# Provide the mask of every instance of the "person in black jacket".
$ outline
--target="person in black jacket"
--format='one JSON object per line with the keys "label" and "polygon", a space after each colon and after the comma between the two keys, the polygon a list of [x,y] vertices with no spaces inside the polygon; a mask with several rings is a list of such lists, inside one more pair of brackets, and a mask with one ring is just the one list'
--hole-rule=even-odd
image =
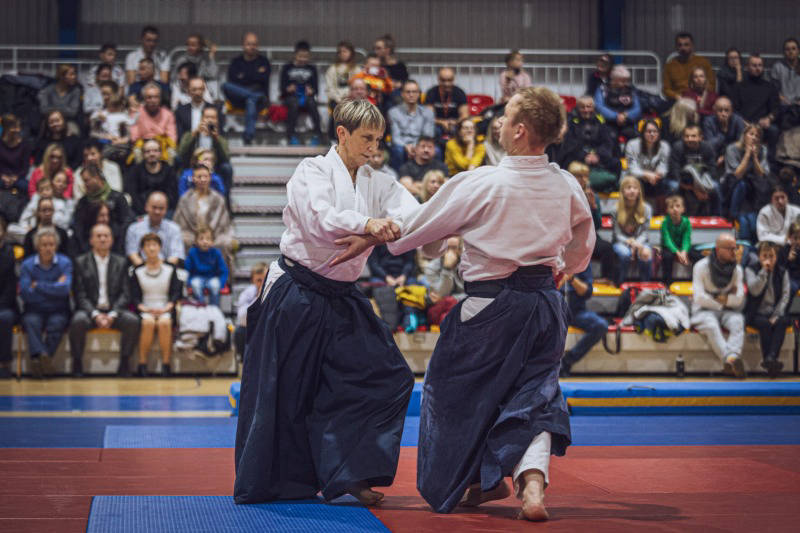
{"label": "person in black jacket", "polygon": [[73,241],[77,243],[77,249],[72,252],[77,254],[78,250],[85,251],[87,244],[86,238],[97,221],[99,208],[97,204],[104,204],[108,209],[108,225],[112,228],[112,232],[116,231],[115,237],[125,228],[132,218],[131,211],[124,194],[111,189],[98,166],[94,164],[90,164],[82,169],[81,176],[84,182],[86,193],[78,202],[73,217]]}
{"label": "person in black jacket", "polygon": [[16,300],[18,279],[15,269],[15,259],[13,251],[13,246],[5,241],[7,221],[0,215],[0,379],[11,377],[12,343],[12,329],[19,315],[19,311]]}
{"label": "person in black jacket", "polygon": [[243,54],[235,58],[229,65],[227,76],[227,82],[223,84],[223,90],[226,96],[234,106],[246,108],[244,137],[243,142],[247,145],[251,144],[255,134],[255,126],[258,110],[269,104],[269,79],[271,71],[271,66],[269,61],[265,56],[258,53],[258,36],[252,32],[246,32],[243,39]]}
{"label": "person in black jacket", "polygon": [[76,305],[69,332],[70,349],[73,360],[72,372],[74,377],[81,377],[83,372],[82,360],[87,332],[91,327],[119,329],[121,333],[120,360],[117,374],[123,377],[130,376],[129,361],[138,340],[139,328],[139,318],[128,311],[129,297],[129,284],[123,281],[127,276],[127,261],[125,257],[111,252],[113,237],[111,228],[104,224],[97,224],[91,230],[91,251],[77,257],[74,262],[73,281],[73,294]]}
{"label": "person in black jacket", "polygon": [[[721,215],[721,197],[719,181],[712,179],[712,183],[706,183],[707,187],[698,180],[694,179],[695,173],[699,175],[704,174],[714,178],[716,166],[716,157],[713,148],[703,140],[701,129],[697,124],[690,124],[684,128],[682,139],[673,144],[669,159],[669,178],[678,182],[686,204],[687,212],[690,216],[701,215]],[[688,166],[695,170],[690,172]]]}
{"label": "person in black jacket", "polygon": [[741,82],[735,85],[733,98],[734,108],[747,122],[759,125],[764,131],[764,138],[768,145],[770,157],[774,159],[775,147],[780,131],[775,122],[780,108],[779,92],[776,86],[765,78],[763,60],[758,54],[751,54],[748,59],[746,73]]}
{"label": "person in black jacket", "polygon": [[144,214],[147,199],[152,192],[157,191],[163,192],[166,196],[168,201],[168,209],[170,213],[175,209],[178,201],[178,193],[177,178],[173,167],[167,163],[160,160],[161,150],[158,142],[152,139],[145,142],[142,149],[144,158],[143,162],[130,167],[125,177],[124,184],[124,190],[131,197],[132,209],[136,216]]}
{"label": "person in black jacket", "polygon": [[53,218],[55,211],[53,200],[48,198],[41,198],[38,203],[36,213],[36,225],[25,235],[23,243],[24,256],[28,257],[37,253],[34,244],[34,238],[38,230],[45,227],[53,227],[58,235],[59,241],[57,253],[64,255],[71,258],[73,256],[67,232],[64,229],[54,225]]}
{"label": "person in black jacket", "polygon": [[53,110],[48,113],[40,136],[36,141],[33,152],[34,162],[35,165],[41,165],[46,148],[53,143],[57,143],[63,146],[66,158],[67,165],[72,169],[79,167],[83,159],[83,142],[79,136],[75,135],[69,134],[67,130],[67,122],[62,112],[58,110]]}
{"label": "person in black jacket", "polygon": [[319,92],[317,67],[309,63],[311,55],[310,46],[306,41],[299,41],[295,46],[293,62],[283,65],[280,74],[280,86],[281,96],[288,109],[287,126],[287,137],[289,144],[294,145],[300,144],[294,132],[301,108],[306,111],[312,119],[314,135],[311,140],[311,145],[318,145],[321,134],[320,125],[320,119],[317,107],[316,96]]}

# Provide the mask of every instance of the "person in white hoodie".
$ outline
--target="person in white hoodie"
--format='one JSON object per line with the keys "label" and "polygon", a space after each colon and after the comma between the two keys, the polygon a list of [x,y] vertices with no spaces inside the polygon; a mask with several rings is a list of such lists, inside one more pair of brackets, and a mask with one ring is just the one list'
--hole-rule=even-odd
{"label": "person in white hoodie", "polygon": [[759,242],[764,241],[772,242],[781,246],[785,244],[789,227],[800,215],[800,207],[788,203],[788,194],[783,184],[776,183],[772,189],[771,202],[763,207],[759,211],[756,224],[757,234]]}

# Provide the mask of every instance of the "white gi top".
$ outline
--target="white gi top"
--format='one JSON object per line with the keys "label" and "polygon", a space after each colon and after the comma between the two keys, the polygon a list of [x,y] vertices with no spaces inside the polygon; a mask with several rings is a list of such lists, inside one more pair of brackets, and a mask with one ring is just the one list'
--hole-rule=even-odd
{"label": "white gi top", "polygon": [[554,271],[570,274],[581,272],[589,265],[596,237],[588,203],[577,179],[551,162],[544,156],[505,156],[496,167],[483,167],[454,176],[410,218],[405,218],[402,238],[388,245],[389,250],[396,255],[430,242],[423,250],[428,254],[442,254],[447,242],[439,240],[452,235],[462,235],[465,247],[458,270],[465,281],[476,281],[506,278],[519,267],[541,264],[551,266]]}
{"label": "white gi top", "polygon": [[[327,155],[304,159],[298,166],[287,185],[288,203],[283,212],[283,220],[286,227],[281,239],[280,248],[282,254],[323,276],[337,281],[355,281],[361,273],[372,248],[355,258],[331,268],[327,264],[343,251],[343,247],[333,244],[333,240],[352,234],[362,234],[369,218],[391,218],[403,229],[403,213],[410,214],[420,205],[406,189],[390,176],[363,165],[357,171],[355,187],[348,171],[335,149],[331,148]],[[272,263],[269,278],[273,278],[278,264]]]}

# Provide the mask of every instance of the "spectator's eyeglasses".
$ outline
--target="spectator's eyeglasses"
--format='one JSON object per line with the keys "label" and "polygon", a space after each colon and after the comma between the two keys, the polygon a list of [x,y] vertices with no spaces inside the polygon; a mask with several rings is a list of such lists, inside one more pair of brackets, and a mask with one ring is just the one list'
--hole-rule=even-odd
{"label": "spectator's eyeglasses", "polygon": [[441,78],[440,76],[439,81],[442,82],[453,82],[454,80],[454,78],[453,77],[449,78]]}

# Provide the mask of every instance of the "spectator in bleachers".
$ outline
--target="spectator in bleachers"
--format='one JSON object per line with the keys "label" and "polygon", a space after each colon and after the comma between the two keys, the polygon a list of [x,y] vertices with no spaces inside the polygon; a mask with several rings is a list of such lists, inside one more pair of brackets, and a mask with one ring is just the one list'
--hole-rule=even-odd
{"label": "spectator in bleachers", "polygon": [[[191,102],[191,97],[189,90],[189,81],[193,78],[197,77],[197,69],[194,64],[186,62],[177,66],[176,75],[172,77],[169,89],[169,102],[165,104],[175,112],[179,106]],[[208,101],[212,102],[209,94]],[[204,100],[206,96],[204,93]]]}
{"label": "spectator in bleachers", "polygon": [[733,101],[735,110],[748,122],[759,125],[764,131],[764,138],[771,154],[774,154],[779,132],[776,121],[780,108],[780,102],[778,90],[773,84],[764,77],[764,67],[763,60],[759,55],[754,53],[748,59],[746,73],[743,80],[735,86]]}
{"label": "spectator in bleachers", "polygon": [[725,163],[725,178],[726,188],[731,191],[730,195],[729,216],[739,222],[739,235],[741,239],[747,240],[754,244],[757,240],[756,228],[757,214],[763,205],[770,201],[771,187],[768,179],[769,167],[767,156],[767,148],[762,145],[762,131],[760,127],[754,124],[747,124],[742,135],[738,141],[729,145],[726,150]]}
{"label": "spectator in bleachers", "polygon": [[715,102],[713,108],[714,114],[703,118],[702,125],[703,138],[709,143],[716,155],[716,168],[720,167],[724,164],[725,152],[728,145],[737,141],[744,131],[745,123],[741,116],[733,111],[733,107],[729,98],[721,95]]}
{"label": "spectator in bleachers", "polygon": [[209,91],[209,95],[212,103],[219,96],[218,85],[219,69],[215,59],[217,48],[216,44],[206,39],[200,33],[193,33],[187,37],[186,44],[186,51],[175,59],[174,63],[178,68],[175,68],[172,74],[172,78],[176,78],[178,74],[177,70],[180,66],[189,63],[195,67],[195,75],[201,77]]}
{"label": "spectator in bleachers", "polygon": [[782,246],[786,243],[789,227],[800,217],[800,207],[788,203],[788,195],[783,184],[775,183],[771,189],[771,199],[770,203],[761,208],[758,214],[756,224],[758,242],[767,241]]}
{"label": "spectator in bleachers", "polygon": [[205,98],[206,90],[206,85],[203,79],[199,77],[192,77],[188,82],[188,89],[189,101],[181,104],[177,106],[174,113],[175,115],[178,139],[181,140],[185,133],[195,131],[200,127],[202,120],[202,113],[205,108],[211,105]]}
{"label": "spectator in bleachers", "polygon": [[560,148],[558,156],[560,166],[565,167],[575,160],[581,162],[590,167],[590,179],[593,190],[600,192],[608,192],[615,189],[621,169],[619,158],[615,157],[615,141],[601,116],[596,113],[593,97],[586,95],[578,99],[576,109],[568,118],[568,129]]}
{"label": "spectator in bleachers", "polygon": [[134,145],[134,160],[139,163],[142,158],[140,154],[145,140],[154,139],[160,144],[160,159],[171,164],[174,159],[177,142],[177,134],[174,114],[161,103],[161,90],[158,85],[149,84],[143,88],[144,103],[136,121],[131,127],[131,141]]}
{"label": "spectator in bleachers", "polygon": [[337,51],[335,59],[326,71],[325,76],[326,93],[330,118],[329,122],[328,135],[330,139],[335,139],[334,123],[332,117],[333,111],[336,105],[349,95],[350,90],[349,85],[349,81],[359,70],[356,60],[354,45],[348,41],[340,41],[337,45]]}
{"label": "spectator in bleachers", "polygon": [[136,216],[144,214],[146,204],[151,194],[156,190],[164,193],[168,202],[168,211],[172,212],[176,207],[178,202],[178,195],[177,182],[174,167],[160,160],[161,150],[159,143],[151,138],[143,143],[143,161],[130,167],[126,173],[124,189],[131,199],[131,207]]}
{"label": "spectator in bleachers", "polygon": [[445,173],[439,170],[429,170],[423,177],[419,193],[416,198],[422,203],[427,202],[441,187],[445,183],[446,179]]}
{"label": "spectator in bleachers", "polygon": [[268,265],[262,261],[252,266],[250,273],[250,284],[240,294],[237,300],[236,307],[236,326],[234,332],[234,344],[238,355],[240,359],[244,358],[246,343],[247,313],[248,307],[254,303],[259,296],[261,287],[267,275]]}
{"label": "spectator in bleachers", "polygon": [[74,235],[79,236],[88,235],[94,221],[91,216],[94,212],[93,206],[102,203],[108,207],[110,220],[108,223],[112,230],[116,228],[124,228],[132,220],[131,211],[127,200],[124,194],[111,188],[98,164],[89,163],[82,170],[81,176],[85,185],[85,194],[78,203],[75,209],[74,224]]}
{"label": "spectator in bleachers", "polygon": [[501,103],[506,103],[514,94],[518,89],[532,86],[532,82],[530,76],[522,70],[524,59],[523,55],[516,49],[506,55],[505,59],[506,69],[501,72],[499,81],[501,92]]}
{"label": "spectator in bleachers", "polygon": [[90,86],[84,86],[83,91],[83,110],[85,114],[90,116],[97,111],[103,108],[105,103],[101,87],[104,83],[113,84],[112,87],[115,87],[114,92],[118,92],[118,87],[112,79],[112,69],[111,65],[101,64],[96,69],[96,73],[94,83]]}
{"label": "spectator in bleachers", "polygon": [[[411,250],[398,256],[391,254],[385,244],[381,244],[374,247],[368,259],[367,264],[369,268],[372,283],[383,284],[393,289],[397,289],[404,286],[417,284],[415,277],[416,265],[416,250]],[[402,311],[402,325],[404,330],[411,332],[417,329],[419,322],[419,318],[414,309],[406,305],[401,305]],[[382,299],[376,298],[379,306],[383,303]],[[400,305],[396,299],[391,305]],[[387,317],[387,321],[392,325],[391,319]]]}
{"label": "spectator in bleachers", "polygon": [[62,64],[57,67],[56,82],[41,89],[38,94],[39,107],[42,114],[46,114],[56,110],[60,111],[67,122],[67,128],[70,133],[80,134],[80,122],[82,118],[82,93],[77,81],[77,72],[73,65]]}
{"label": "spectator in bleachers", "polygon": [[282,99],[288,109],[287,126],[287,139],[290,145],[296,145],[301,144],[295,133],[298,118],[301,110],[305,111],[311,118],[313,125],[313,135],[310,141],[311,146],[318,145],[321,137],[320,120],[316,98],[319,91],[318,75],[316,66],[310,62],[311,56],[311,48],[308,42],[300,41],[295,44],[295,49],[292,62],[286,63],[281,69],[279,86]]}
{"label": "spectator in bleachers", "polygon": [[413,157],[416,144],[420,136],[434,137],[434,118],[433,113],[429,108],[419,105],[420,89],[416,81],[409,79],[403,83],[401,94],[402,103],[390,109],[388,115],[391,128],[390,163],[391,167],[398,170],[405,161]]}
{"label": "spectator in bleachers", "polygon": [[795,169],[790,166],[784,166],[778,173],[778,181],[783,184],[787,192],[789,204],[800,205],[800,180]]}
{"label": "spectator in bleachers", "polygon": [[83,181],[82,174],[83,168],[89,165],[95,165],[100,169],[105,180],[113,191],[123,192],[124,187],[122,175],[119,165],[114,162],[104,158],[102,152],[102,144],[96,140],[89,140],[85,145],[83,151],[83,164],[75,170],[73,188],[73,197],[76,202],[80,200],[86,193],[85,185]]}
{"label": "spectator in bleachers", "polygon": [[661,230],[661,256],[662,278],[665,286],[669,287],[673,279],[672,275],[674,262],[676,258],[680,264],[686,266],[690,265],[689,254],[691,243],[691,224],[689,218],[684,215],[685,209],[683,197],[675,194],[666,199],[667,214],[662,221]]}
{"label": "spectator in bleachers", "polygon": [[189,190],[194,187],[193,176],[193,169],[195,165],[202,164],[212,170],[211,177],[211,188],[227,198],[227,190],[221,177],[214,171],[216,159],[213,150],[202,148],[198,148],[192,155],[189,166],[183,170],[178,182],[178,199],[182,196]]}
{"label": "spectator in bleachers", "polygon": [[770,71],[770,79],[777,85],[781,107],[780,111],[781,121],[780,128],[784,130],[800,125],[800,57],[800,45],[796,38],[787,38],[783,44],[784,59],[774,63]]}
{"label": "spectator in bleachers", "polygon": [[688,87],[691,75],[695,68],[700,67],[705,71],[708,82],[707,87],[714,92],[716,88],[716,80],[714,72],[709,60],[704,57],[695,55],[693,36],[687,32],[679,32],[675,38],[675,44],[678,55],[666,63],[664,73],[663,92],[667,99],[676,101]]}
{"label": "spectator in bleachers", "polygon": [[60,171],[65,172],[68,180],[68,184],[64,194],[65,198],[72,198],[72,190],[74,179],[72,171],[67,165],[65,158],[65,152],[62,145],[55,143],[49,144],[44,152],[41,164],[34,170],[28,183],[28,193],[31,198],[36,191],[36,184],[40,179],[45,178],[52,180],[56,173]]}
{"label": "spectator in bleachers", "polygon": [[713,106],[718,96],[716,92],[712,90],[708,87],[708,82],[704,69],[700,67],[696,67],[692,72],[688,88],[681,93],[681,98],[688,98],[695,101],[697,111],[702,117],[711,115],[713,112]]}
{"label": "spectator in bleachers", "polygon": [[223,195],[232,188],[233,172],[230,162],[230,151],[227,139],[222,135],[218,109],[212,106],[208,106],[202,110],[200,123],[195,129],[186,132],[180,140],[178,148],[178,157],[184,166],[199,149],[207,149],[213,152],[215,166],[210,167],[210,170],[215,171],[223,181],[224,187]]}
{"label": "spectator in bleachers", "polygon": [[687,212],[690,216],[705,215],[721,215],[721,199],[719,182],[713,176],[716,167],[714,151],[709,144],[703,141],[700,126],[694,125],[685,126],[682,139],[674,143],[671,149],[669,164],[669,178],[678,182],[686,203]]}
{"label": "spectator in bleachers", "polygon": [[65,185],[66,179],[66,174],[62,171],[57,171],[52,180],[47,178],[43,178],[37,182],[37,190],[28,203],[20,216],[19,223],[22,230],[26,233],[36,226],[37,208],[39,204],[39,200],[43,198],[52,199],[54,206],[53,222],[56,226],[65,230],[69,229],[74,208],[74,203],[56,195],[55,192],[55,183],[58,178],[61,186]]}
{"label": "spectator in bleachers", "polygon": [[[485,163],[488,165],[497,166],[502,158],[507,154],[500,144],[499,140],[500,136],[500,130],[502,123],[500,120],[500,115],[496,115],[489,123],[484,143],[486,154],[486,159]],[[550,162],[554,162],[551,158]]]}
{"label": "spectator in bleachers", "polygon": [[363,78],[355,76],[350,80],[348,84],[349,90],[348,96],[356,100],[367,99],[369,94],[369,90],[366,83]]}
{"label": "spectator in bleachers", "polygon": [[640,102],[636,90],[632,87],[630,71],[624,65],[615,65],[611,70],[609,83],[599,86],[593,96],[597,111],[602,115],[615,140],[619,135],[629,139],[636,137],[636,124],[641,117],[642,113]]}
{"label": "spectator in bleachers", "polygon": [[61,341],[70,317],[70,290],[72,282],[72,262],[68,257],[57,252],[60,242],[59,234],[53,228],[40,228],[33,239],[37,254],[25,259],[22,264],[20,276],[20,293],[24,306],[21,322],[26,335],[31,361],[31,373],[36,378],[53,375],[55,371],[52,364],[52,359]]}
{"label": "spectator in bleachers", "polygon": [[455,85],[455,71],[448,67],[442,67],[438,73],[438,85],[432,87],[426,92],[425,103],[434,113],[436,129],[436,134],[435,138],[440,139],[448,138],[455,134],[455,128],[459,120],[469,117],[469,111],[466,94],[461,88]]}
{"label": "spectator in bleachers", "polygon": [[188,250],[185,266],[189,276],[188,283],[192,290],[192,297],[200,302],[204,301],[204,290],[208,291],[208,304],[220,307],[220,290],[226,285],[228,277],[228,268],[220,250],[214,247],[214,232],[210,227],[200,226],[195,234],[195,244]]}
{"label": "spectator in bleachers", "polygon": [[98,69],[105,64],[111,68],[111,78],[117,85],[120,89],[126,86],[126,75],[124,69],[116,64],[117,50],[116,44],[112,43],[105,43],[100,48],[98,53],[99,63],[88,70],[81,82],[84,88],[89,88],[95,86]]}
{"label": "spectator in bleachers", "polygon": [[20,216],[24,210],[28,201],[27,188],[27,181],[18,179],[16,175],[3,173],[0,176],[0,215],[6,223],[15,223],[19,221]]}
{"label": "spectator in bleachers", "polygon": [[59,143],[64,151],[66,159],[65,164],[71,168],[75,168],[80,165],[82,158],[83,141],[79,136],[68,132],[66,121],[62,112],[55,109],[47,114],[44,126],[34,146],[33,152],[34,162],[37,166],[42,163],[46,149],[53,143]]}
{"label": "spectator in bleachers", "polygon": [[800,289],[800,221],[795,221],[790,224],[787,234],[786,244],[780,250],[778,256],[778,263],[784,267],[789,274],[791,286],[790,295],[792,300]]}
{"label": "spectator in bleachers", "polygon": [[126,258],[112,251],[113,241],[112,228],[104,224],[96,224],[91,229],[90,245],[92,250],[76,257],[73,278],[73,291],[76,308],[71,323],[69,332],[70,352],[73,360],[72,373],[75,378],[84,375],[82,362],[87,332],[93,328],[110,328],[121,331],[120,346],[120,358],[117,374],[122,377],[130,377],[130,367],[129,362],[139,337],[139,318],[128,310],[130,300]]}
{"label": "spectator in bleachers", "polygon": [[159,251],[166,262],[175,265],[181,264],[185,257],[185,253],[180,226],[174,222],[165,218],[168,208],[168,198],[162,191],[155,191],[150,193],[145,206],[146,216],[140,217],[128,227],[126,234],[126,241],[125,252],[130,262],[135,266],[141,265],[144,261],[141,254],[140,241],[146,234],[153,233],[158,235],[160,239]]}
{"label": "spectator in bleachers", "polygon": [[456,128],[455,136],[446,143],[445,150],[445,163],[448,167],[449,174],[454,175],[458,173],[476,168],[482,165],[485,155],[485,148],[482,142],[477,142],[475,123],[470,117],[459,121]]}
{"label": "spectator in bleachers", "polygon": [[[730,233],[722,233],[717,237],[714,248],[710,255],[697,262],[693,267],[691,325],[697,329],[710,345],[713,351],[724,364],[724,372],[743,379],[746,375],[741,356],[743,346],[745,321],[742,311],[745,301],[744,277],[742,267],[737,264],[737,244],[734,236]],[[727,340],[722,333],[723,326],[728,332]]]}
{"label": "spectator in bleachers", "polygon": [[392,87],[399,88],[409,79],[409,74],[405,63],[400,60],[396,57],[395,50],[396,45],[393,37],[389,34],[385,34],[374,42],[373,51],[380,60],[380,64],[386,71],[392,83]]}
{"label": "spectator in bleachers", "polygon": [[743,71],[741,61],[741,55],[737,48],[731,47],[726,52],[726,59],[724,64],[720,69],[717,75],[718,79],[718,95],[730,98],[734,96],[735,85],[741,82],[743,78]]}
{"label": "spectator in bleachers", "polygon": [[243,136],[243,141],[245,145],[251,144],[255,135],[255,127],[258,111],[269,104],[269,79],[271,71],[270,61],[263,55],[258,52],[258,36],[252,32],[246,32],[243,37],[243,53],[232,60],[228,67],[227,80],[223,85],[223,91],[228,99],[234,106],[245,109],[245,130]]}
{"label": "spectator in bleachers", "polygon": [[623,173],[635,177],[641,181],[645,197],[647,201],[655,200],[655,206],[666,195],[675,193],[678,189],[678,182],[669,178],[669,167],[670,147],[668,143],[661,139],[660,121],[656,119],[645,119],[640,124],[641,137],[632,138],[627,143],[625,149],[625,156],[628,167]]}
{"label": "spectator in bleachers", "polygon": [[139,362],[136,374],[141,377],[147,377],[147,358],[157,329],[162,361],[162,376],[171,376],[170,358],[171,360],[173,315],[175,306],[182,294],[182,285],[178,278],[176,267],[162,259],[161,237],[154,233],[146,233],[134,247],[142,249],[145,257],[134,269],[130,279],[131,302],[135,307],[141,318],[139,345]]}
{"label": "spectator in bleachers", "polygon": [[748,293],[745,311],[747,325],[758,329],[762,359],[761,365],[771,377],[777,376],[783,367],[783,363],[778,360],[787,327],[791,321],[787,311],[791,296],[791,286],[789,274],[784,266],[777,261],[778,246],[771,242],[763,241],[758,243],[758,263],[748,266],[745,270]]}
{"label": "spectator in bleachers", "polygon": [[23,242],[24,256],[29,257],[36,253],[35,240],[35,236],[40,229],[49,228],[56,232],[58,236],[57,253],[67,256],[71,256],[67,231],[55,225],[53,219],[55,212],[54,202],[52,198],[42,198],[38,201],[36,213],[36,226],[29,230],[25,235]]}
{"label": "spectator in bleachers", "polygon": [[613,228],[613,248],[619,260],[619,269],[617,274],[616,285],[621,285],[627,275],[630,263],[634,260],[639,266],[639,280],[648,282],[652,276],[653,250],[648,246],[650,221],[652,214],[652,208],[644,201],[641,185],[638,179],[629,176],[622,179],[620,183],[620,196],[615,210],[612,214]]}
{"label": "spectator in bleachers", "polygon": [[671,107],[664,117],[664,126],[662,129],[662,137],[671,145],[678,141],[682,140],[684,130],[688,125],[700,125],[700,117],[697,111],[697,105],[694,100],[685,98],[679,98]]}
{"label": "spectator in bleachers", "polygon": [[586,302],[591,298],[593,291],[593,281],[591,265],[582,272],[568,277],[566,283],[566,299],[570,312],[569,325],[582,329],[583,333],[575,344],[570,349],[566,351],[561,361],[560,377],[568,377],[573,366],[584,357],[589,350],[606,335],[608,328],[608,322],[596,313],[586,308]]}
{"label": "spectator in bleachers", "polygon": [[387,113],[389,108],[393,103],[390,97],[393,90],[392,82],[387,71],[381,66],[380,61],[375,53],[369,53],[366,58],[362,69],[353,76],[354,79],[362,79],[365,83],[367,91],[366,98],[380,109],[384,117]]}
{"label": "spectator in bleachers", "polygon": [[391,175],[394,179],[398,179],[398,174],[392,167],[388,165],[389,158],[389,154],[387,150],[379,149],[374,152],[370,157],[366,163],[375,170]]}
{"label": "spectator in bleachers", "polygon": [[139,75],[138,80],[128,86],[128,96],[135,96],[140,102],[144,100],[142,92],[148,84],[156,84],[160,89],[161,105],[169,107],[171,103],[170,93],[171,89],[168,84],[157,79],[155,73],[155,69],[154,62],[150,59],[144,58],[139,62],[138,71]]}
{"label": "spectator in bleachers", "polygon": [[159,37],[159,33],[156,27],[150,26],[144,26],[141,32],[141,46],[127,55],[125,60],[126,78],[126,84],[130,85],[138,80],[137,71],[141,60],[145,58],[152,60],[156,71],[159,73],[160,81],[164,83],[169,83],[170,60],[166,51],[157,48]]}
{"label": "spectator in bleachers", "polygon": [[6,379],[11,377],[12,346],[13,336],[12,331],[19,315],[17,300],[17,281],[16,264],[13,246],[6,238],[7,220],[0,214],[0,379]]}
{"label": "spectator in bleachers", "polygon": [[175,213],[174,220],[180,227],[183,241],[185,248],[189,248],[194,242],[196,233],[201,226],[213,228],[215,236],[214,245],[220,249],[228,264],[232,264],[233,252],[235,247],[234,230],[224,197],[210,188],[211,176],[210,170],[204,164],[197,164],[193,169],[194,188],[186,192],[179,200]]}
{"label": "spectator in bleachers", "polygon": [[31,153],[31,145],[21,136],[21,123],[18,117],[11,113],[3,114],[0,123],[2,127],[2,136],[0,136],[0,174],[15,177],[16,186],[23,190],[27,190],[27,177],[30,165]]}
{"label": "spectator in bleachers", "polygon": [[73,255],[87,254],[91,249],[91,229],[98,224],[110,227],[112,234],[112,246],[111,251],[124,257],[125,253],[124,243],[125,239],[125,225],[121,225],[112,220],[111,207],[107,202],[101,202],[89,203],[87,207],[82,206],[80,211],[76,209],[71,244]]}
{"label": "spectator in bleachers", "polygon": [[398,173],[400,177],[399,181],[403,185],[413,194],[418,195],[423,177],[429,170],[440,170],[449,175],[448,167],[441,161],[434,157],[436,149],[434,139],[430,137],[422,135],[417,141],[413,157],[407,161],[399,168]]}
{"label": "spectator in bleachers", "polygon": [[447,249],[441,257],[430,260],[423,266],[423,273],[420,277],[419,282],[428,288],[427,297],[430,304],[426,311],[429,325],[439,325],[455,304],[467,297],[464,286],[464,281],[458,270],[463,249],[463,243],[461,237],[449,237],[447,241]]}
{"label": "spectator in bleachers", "polygon": [[597,57],[595,71],[591,74],[587,80],[587,82],[585,94],[594,95],[599,87],[608,83],[608,78],[612,66],[611,61],[611,57],[608,53],[604,53]]}
{"label": "spectator in bleachers", "polygon": [[90,136],[103,142],[102,153],[105,157],[119,161],[125,161],[130,148],[130,139],[129,134],[130,128],[135,121],[129,115],[124,106],[124,99],[116,92],[113,82],[107,82],[101,85],[101,91],[104,103],[103,109],[94,112],[90,117]]}

